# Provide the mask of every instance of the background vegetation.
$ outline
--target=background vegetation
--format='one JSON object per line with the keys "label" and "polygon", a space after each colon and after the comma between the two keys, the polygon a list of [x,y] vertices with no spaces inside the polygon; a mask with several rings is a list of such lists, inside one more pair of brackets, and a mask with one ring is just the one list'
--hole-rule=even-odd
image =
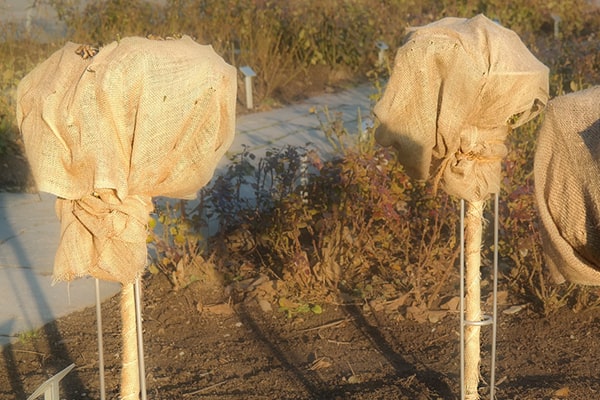
{"label": "background vegetation", "polygon": [[[338,154],[333,160],[320,160],[310,148],[273,149],[261,160],[246,152],[235,156],[227,174],[217,178],[202,193],[200,207],[189,211],[183,203],[158,209],[154,220],[167,228],[149,238],[156,255],[151,271],[167,273],[176,289],[187,284],[182,270],[209,265],[232,283],[264,272],[295,289],[297,297],[313,303],[333,301],[341,296],[393,303],[407,315],[440,308],[457,289],[457,202],[442,193],[433,194],[429,186],[408,179],[392,153],[373,144],[372,131],[348,131],[336,115],[315,111]],[[255,101],[260,109],[298,100],[314,91],[317,76],[330,88],[368,80],[381,89],[390,71],[389,66],[378,69],[375,42],[382,39],[393,49],[401,45],[406,27],[425,24],[446,16],[471,17],[481,12],[517,32],[533,53],[551,69],[551,93],[552,97],[600,83],[598,30],[600,13],[583,0],[563,1],[531,0],[507,3],[499,0],[291,0],[167,0],[159,3],[136,0],[89,1],[49,0],[68,29],[65,39],[41,44],[8,23],[0,24],[0,154],[20,151],[14,113],[16,85],[25,74],[68,41],[101,45],[125,36],[154,34],[165,37],[184,33],[210,45],[234,66],[250,65],[257,71]],[[594,291],[569,285],[553,286],[544,275],[533,195],[532,162],[538,120],[512,133],[502,195],[501,224],[502,288],[519,301],[533,303],[538,311],[548,314],[566,305],[579,309],[598,305],[598,296]],[[215,241],[200,237],[203,227],[215,221],[221,226]],[[553,15],[561,18],[559,35],[555,38]]]}

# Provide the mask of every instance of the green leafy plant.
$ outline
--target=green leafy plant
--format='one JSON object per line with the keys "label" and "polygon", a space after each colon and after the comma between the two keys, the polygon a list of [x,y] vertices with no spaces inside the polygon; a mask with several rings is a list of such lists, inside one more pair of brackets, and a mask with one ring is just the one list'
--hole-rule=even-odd
{"label": "green leafy plant", "polygon": [[319,304],[299,303],[293,302],[285,298],[280,298],[278,302],[279,307],[279,311],[285,313],[287,318],[291,318],[297,314],[301,314],[312,313],[318,315],[323,313],[323,308]]}
{"label": "green leafy plant", "polygon": [[35,339],[39,337],[39,332],[36,330],[30,330],[28,331],[23,331],[18,333],[17,335],[19,342],[25,344],[29,343]]}

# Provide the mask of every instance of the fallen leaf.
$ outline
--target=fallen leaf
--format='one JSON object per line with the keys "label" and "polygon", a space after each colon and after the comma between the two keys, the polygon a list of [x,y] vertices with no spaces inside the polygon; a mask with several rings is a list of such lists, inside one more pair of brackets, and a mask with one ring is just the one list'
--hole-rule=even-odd
{"label": "fallen leaf", "polygon": [[570,393],[570,392],[569,388],[565,386],[557,390],[552,395],[560,398],[565,398],[569,397]]}
{"label": "fallen leaf", "polygon": [[411,306],[406,309],[406,312],[407,318],[411,318],[416,321],[420,323],[423,323],[427,321],[427,310],[424,309],[420,307],[415,306]]}
{"label": "fallen leaf", "polygon": [[456,297],[453,297],[449,300],[441,305],[440,308],[444,310],[454,311],[458,311],[459,309],[460,301],[460,297],[458,296],[454,296]]}
{"label": "fallen leaf", "polygon": [[299,307],[301,305],[299,304],[287,299],[288,298],[281,297],[278,302],[280,307],[283,308],[291,310],[293,310]]}
{"label": "fallen leaf", "polygon": [[391,300],[390,300],[384,304],[384,305],[386,312],[394,312],[396,311],[405,304],[407,299],[410,297],[410,293],[406,293],[395,299]]}
{"label": "fallen leaf", "polygon": [[273,310],[270,302],[264,299],[258,299],[258,304],[263,312],[267,313],[268,312],[272,312]]}
{"label": "fallen leaf", "polygon": [[512,315],[517,313],[524,309],[525,305],[514,305],[504,310],[503,313],[507,315]]}
{"label": "fallen leaf", "polygon": [[270,279],[265,275],[260,275],[257,279],[253,280],[251,284],[249,285],[248,290],[253,290],[258,288],[264,285],[266,286],[270,285],[272,286]]}
{"label": "fallen leaf", "polygon": [[427,317],[430,323],[436,323],[438,322],[445,317],[448,311],[441,310],[439,311],[430,311],[427,313]]}
{"label": "fallen leaf", "polygon": [[230,305],[226,303],[222,303],[220,304],[208,305],[202,306],[202,308],[201,312],[206,312],[211,313],[217,315],[231,315],[235,312],[234,311]]}
{"label": "fallen leaf", "polygon": [[378,298],[376,299],[370,300],[368,304],[371,309],[372,310],[376,312],[383,310],[384,305],[383,304],[384,300],[380,298]]}

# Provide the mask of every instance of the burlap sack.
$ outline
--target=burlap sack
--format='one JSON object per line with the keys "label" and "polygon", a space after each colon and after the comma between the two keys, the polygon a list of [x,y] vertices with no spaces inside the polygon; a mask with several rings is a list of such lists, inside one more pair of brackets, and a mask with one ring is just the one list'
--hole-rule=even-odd
{"label": "burlap sack", "polygon": [[99,278],[127,283],[132,282],[145,266],[148,212],[152,210],[151,198],[158,195],[179,198],[193,198],[199,188],[209,181],[219,160],[231,144],[235,128],[236,70],[215,53],[211,47],[199,45],[187,36],[177,40],[157,41],[132,36],[105,46],[94,57],[85,59],[75,53],[80,45],[68,43],[24,78],[18,86],[17,119],[25,141],[26,152],[38,189],[58,195],[57,212],[61,222],[61,240],[55,261],[54,280],[70,280],[88,274]]}
{"label": "burlap sack", "polygon": [[540,226],[546,263],[556,281],[561,284],[565,279],[571,282],[588,285],[600,285],[600,86],[556,98],[549,102],[538,138],[534,163],[535,191],[540,220]]}
{"label": "burlap sack", "polygon": [[441,184],[448,193],[470,201],[481,200],[499,191],[501,162],[507,151],[504,143],[510,129],[520,126],[535,116],[543,109],[548,97],[548,69],[531,54],[515,33],[480,15],[471,19],[445,18],[437,22],[411,30],[403,46],[398,49],[392,74],[383,96],[373,110],[380,124],[376,131],[376,140],[383,146],[394,146],[408,174],[416,179],[426,179],[432,174],[441,178]]}

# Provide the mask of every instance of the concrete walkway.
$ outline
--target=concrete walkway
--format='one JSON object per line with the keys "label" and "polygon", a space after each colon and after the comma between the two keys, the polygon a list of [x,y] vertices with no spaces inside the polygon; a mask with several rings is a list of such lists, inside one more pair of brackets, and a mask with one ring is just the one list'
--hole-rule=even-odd
{"label": "concrete walkway", "polygon": [[[52,284],[52,273],[54,256],[59,240],[59,224],[54,211],[55,196],[48,194],[22,194],[0,193],[0,346],[18,339],[19,334],[27,334],[41,327],[48,322],[77,310],[95,305],[95,279],[83,278],[69,284],[63,283]],[[315,97],[298,104],[266,112],[254,113],[241,116],[237,119],[236,137],[228,155],[242,151],[244,144],[252,154],[261,157],[267,149],[287,145],[305,146],[309,142],[326,154],[331,148],[320,127],[316,112],[322,116],[326,106],[332,116],[338,112],[349,131],[355,133],[359,131],[358,125],[368,119],[371,107],[369,97],[375,90],[369,85],[362,85],[342,92]],[[102,300],[119,292],[119,284],[100,282]],[[224,158],[219,165],[216,175],[228,166],[228,159]]]}

